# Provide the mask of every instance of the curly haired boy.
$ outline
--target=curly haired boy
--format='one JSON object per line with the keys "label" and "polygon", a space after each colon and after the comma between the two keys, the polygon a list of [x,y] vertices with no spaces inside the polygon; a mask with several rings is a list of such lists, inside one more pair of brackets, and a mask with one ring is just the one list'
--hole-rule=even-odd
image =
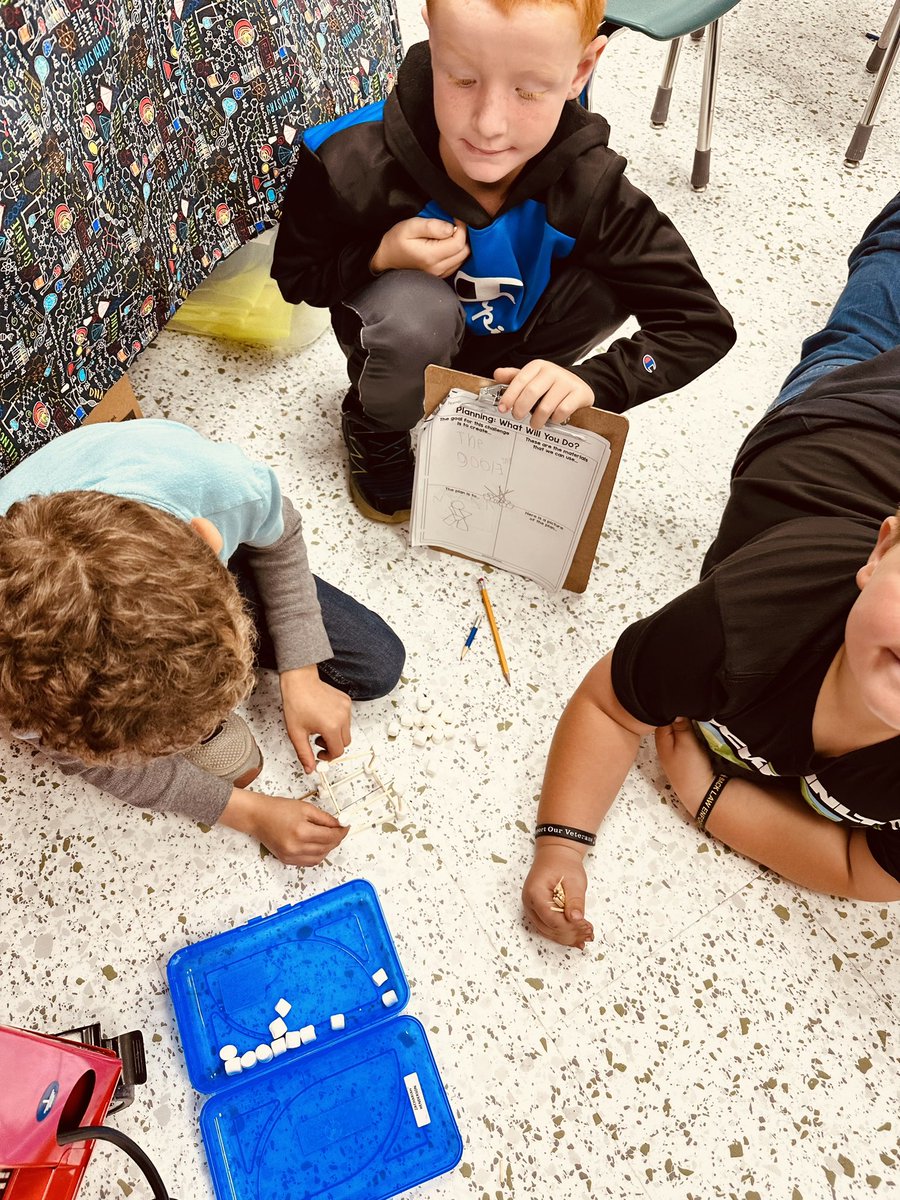
{"label": "curly haired boy", "polygon": [[263,763],[253,736],[233,710],[253,688],[255,644],[260,665],[278,669],[286,730],[307,773],[316,767],[315,734],[321,758],[338,757],[350,741],[351,701],[384,695],[396,684],[405,658],[402,644],[379,616],[310,573],[298,514],[269,468],[251,461],[235,447],[213,443],[175,421],[145,421],[85,426],[47,444],[0,481],[0,721],[12,735],[34,742],[69,774],[77,774],[129,803],[157,811],[173,810],[208,823],[220,822],[257,837],[285,862],[311,866],[336,847],[347,831],[315,805],[249,791]]}

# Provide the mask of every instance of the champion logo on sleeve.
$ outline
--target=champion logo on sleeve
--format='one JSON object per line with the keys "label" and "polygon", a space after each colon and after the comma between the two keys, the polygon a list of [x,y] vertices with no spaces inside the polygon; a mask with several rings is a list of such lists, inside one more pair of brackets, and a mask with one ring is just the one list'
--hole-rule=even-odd
{"label": "champion logo on sleeve", "polygon": [[652,374],[656,369],[657,365],[655,360],[650,354],[645,354],[642,359],[642,363],[645,370],[648,373]]}

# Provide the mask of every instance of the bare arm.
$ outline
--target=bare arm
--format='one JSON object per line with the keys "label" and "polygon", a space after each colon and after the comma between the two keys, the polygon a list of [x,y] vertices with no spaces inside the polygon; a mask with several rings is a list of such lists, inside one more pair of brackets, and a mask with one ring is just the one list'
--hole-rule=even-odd
{"label": "bare arm", "polygon": [[[619,703],[611,684],[611,652],[596,664],[581,683],[563,713],[552,742],[544,778],[537,819],[538,823],[553,822],[594,833],[611,807],[634,760],[641,738],[653,729],[632,717]],[[536,841],[534,862],[523,889],[523,900],[527,915],[543,935],[566,945],[582,945],[593,937],[592,927],[583,914],[586,879],[582,862],[586,849],[571,840],[543,836]],[[562,879],[567,898],[565,914],[550,909],[553,888]]]}
{"label": "bare arm", "polygon": [[[900,883],[880,867],[869,850],[864,829],[830,821],[817,814],[790,788],[765,789],[749,779],[735,778],[726,785],[709,818],[706,829],[716,838],[791,881],[818,892],[866,901],[883,902],[900,900]],[[657,744],[660,760],[682,804],[693,817],[713,779],[713,771],[688,722],[680,721],[657,732]]]}

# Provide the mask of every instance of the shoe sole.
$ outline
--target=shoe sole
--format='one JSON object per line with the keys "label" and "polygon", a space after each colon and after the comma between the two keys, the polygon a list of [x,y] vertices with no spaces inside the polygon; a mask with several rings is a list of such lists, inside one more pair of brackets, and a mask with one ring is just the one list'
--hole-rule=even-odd
{"label": "shoe sole", "polygon": [[376,522],[388,524],[398,524],[409,520],[411,512],[410,508],[397,510],[392,514],[387,514],[373,508],[362,494],[356,484],[352,473],[348,474],[349,488],[353,502],[360,512],[368,519]]}
{"label": "shoe sole", "polygon": [[264,762],[263,757],[257,745],[256,748],[256,760],[238,777],[232,781],[234,788],[243,789],[247,787],[258,777],[262,770]]}

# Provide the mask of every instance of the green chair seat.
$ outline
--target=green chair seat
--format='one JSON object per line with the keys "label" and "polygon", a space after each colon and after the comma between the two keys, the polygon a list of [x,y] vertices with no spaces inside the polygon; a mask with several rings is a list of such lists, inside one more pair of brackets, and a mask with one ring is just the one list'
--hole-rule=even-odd
{"label": "green chair seat", "polygon": [[739,0],[649,0],[610,0],[606,7],[604,20],[618,26],[640,32],[658,41],[671,41],[709,25],[738,5]]}

